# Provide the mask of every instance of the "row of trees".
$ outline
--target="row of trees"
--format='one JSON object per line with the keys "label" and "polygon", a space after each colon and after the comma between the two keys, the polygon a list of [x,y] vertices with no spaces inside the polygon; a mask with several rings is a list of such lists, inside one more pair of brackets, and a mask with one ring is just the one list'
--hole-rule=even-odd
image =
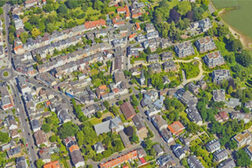
{"label": "row of trees", "polygon": [[[106,14],[108,10],[108,5],[109,1],[107,0],[102,1],[98,0],[94,1],[95,0],[66,0],[64,3],[60,2],[55,2],[52,0],[47,0],[47,3],[42,8],[38,7],[31,8],[29,11],[25,11],[24,16],[20,17],[28,16],[29,20],[24,23],[25,29],[29,33],[22,33],[22,37],[31,37],[35,38],[39,35],[43,35],[46,32],[51,33],[56,30],[61,29],[65,29],[74,27],[81,23],[76,20],[80,19],[91,20],[92,15],[96,15],[100,13]],[[88,13],[88,8],[94,8],[98,12],[93,14]],[[48,15],[40,15],[45,12]]]}

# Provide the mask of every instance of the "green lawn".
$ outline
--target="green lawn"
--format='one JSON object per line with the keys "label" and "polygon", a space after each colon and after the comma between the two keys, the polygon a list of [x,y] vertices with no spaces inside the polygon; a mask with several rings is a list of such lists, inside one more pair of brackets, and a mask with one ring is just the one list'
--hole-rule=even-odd
{"label": "green lawn", "polygon": [[199,74],[200,70],[199,69],[198,62],[196,61],[192,61],[194,62],[186,63],[180,63],[180,68],[185,71],[186,77],[188,79],[194,78],[195,77]]}
{"label": "green lawn", "polygon": [[9,76],[9,74],[6,70],[5,72],[4,70],[3,75],[5,77]]}

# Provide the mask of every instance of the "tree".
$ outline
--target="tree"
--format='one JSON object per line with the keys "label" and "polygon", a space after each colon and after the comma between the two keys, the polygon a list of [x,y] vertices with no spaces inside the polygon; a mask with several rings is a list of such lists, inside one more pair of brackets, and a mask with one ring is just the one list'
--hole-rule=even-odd
{"label": "tree", "polygon": [[173,9],[170,10],[170,15],[169,22],[175,21],[173,22],[177,23],[178,22],[180,18],[180,14],[176,11],[177,10],[173,8]]}
{"label": "tree", "polygon": [[85,140],[84,133],[82,131],[78,131],[77,135],[76,136],[78,143],[79,146],[81,147],[84,143],[84,138]]}
{"label": "tree", "polygon": [[246,167],[250,165],[251,163],[251,161],[249,157],[243,149],[238,150],[235,154],[236,162],[237,166]]}
{"label": "tree", "polygon": [[233,37],[229,39],[228,42],[227,48],[231,51],[235,51],[236,52],[241,50],[242,49],[242,45],[239,39],[234,39],[234,37]]}
{"label": "tree", "polygon": [[42,125],[41,129],[46,133],[50,132],[51,128],[49,124],[47,123],[46,123]]}
{"label": "tree", "polygon": [[103,104],[107,110],[108,108],[109,110],[109,103],[106,99],[103,103]]}
{"label": "tree", "polygon": [[203,16],[204,10],[204,9],[200,7],[194,7],[193,10],[193,20],[196,21],[200,20],[203,18],[202,14]]}
{"label": "tree", "polygon": [[185,15],[187,12],[191,11],[191,3],[188,1],[183,1],[179,3],[178,6],[178,11],[181,15]]}
{"label": "tree", "polygon": [[0,15],[4,14],[3,13],[3,9],[4,8],[0,7]]}
{"label": "tree", "polygon": [[132,95],[131,98],[131,104],[135,107],[139,105],[139,102],[135,95]]}
{"label": "tree", "polygon": [[53,135],[49,138],[50,142],[56,142],[57,138],[57,136],[55,135]]}
{"label": "tree", "polygon": [[48,23],[46,26],[46,30],[48,33],[52,33],[55,29],[56,31],[56,27],[55,24],[51,23]]}
{"label": "tree", "polygon": [[40,20],[39,16],[33,15],[32,14],[29,20],[29,22],[33,25],[34,25],[38,26],[40,21]]}
{"label": "tree", "polygon": [[236,56],[236,61],[240,64],[245,67],[249,67],[247,66],[251,65],[252,61],[252,57],[250,53],[248,51],[244,50],[240,53],[237,53]]}
{"label": "tree", "polygon": [[61,4],[57,10],[58,13],[64,15],[68,13],[68,10],[66,6],[64,5],[66,4]]}
{"label": "tree", "polygon": [[71,9],[78,7],[80,4],[77,0],[67,0],[66,3],[67,7]]}
{"label": "tree", "polygon": [[37,168],[42,168],[43,164],[44,166],[44,161],[43,163],[42,159],[38,159],[37,161],[36,159],[36,164]]}
{"label": "tree", "polygon": [[5,133],[0,131],[0,141],[1,143],[5,143],[9,142],[10,138],[8,134],[9,133]]}
{"label": "tree", "polygon": [[30,22],[25,22],[24,25],[25,30],[30,31],[32,31],[32,27],[33,28]]}
{"label": "tree", "polygon": [[23,32],[20,34],[20,38],[23,44],[25,44],[29,36],[27,32]]}
{"label": "tree", "polygon": [[97,118],[101,118],[102,116],[102,114],[99,110],[97,113],[96,111],[96,116]]}
{"label": "tree", "polygon": [[61,138],[65,139],[66,138],[70,136],[74,136],[78,131],[78,129],[77,125],[76,125],[71,122],[66,122],[68,123],[64,123],[59,129],[59,132],[58,132]]}
{"label": "tree", "polygon": [[41,32],[40,31],[38,28],[33,28],[31,32],[33,38],[35,38],[40,35]]}

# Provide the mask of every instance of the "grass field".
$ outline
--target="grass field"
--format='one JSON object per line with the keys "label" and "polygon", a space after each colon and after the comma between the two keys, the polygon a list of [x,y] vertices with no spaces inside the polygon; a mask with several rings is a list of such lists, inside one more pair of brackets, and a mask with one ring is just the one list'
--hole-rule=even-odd
{"label": "grass field", "polygon": [[251,6],[252,8],[252,0],[211,0],[213,1],[213,3],[217,9],[228,8],[232,8],[232,10],[230,10],[224,14],[223,13],[222,17],[224,20],[226,22],[243,34],[250,37],[252,40],[252,23],[251,19],[252,13]]}

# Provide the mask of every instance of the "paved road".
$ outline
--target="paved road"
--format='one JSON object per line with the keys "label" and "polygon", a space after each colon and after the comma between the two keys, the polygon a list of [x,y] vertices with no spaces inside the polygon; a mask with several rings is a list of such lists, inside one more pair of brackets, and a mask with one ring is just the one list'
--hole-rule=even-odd
{"label": "paved road", "polygon": [[12,47],[9,43],[9,39],[8,35],[9,33],[8,29],[10,24],[10,19],[8,15],[8,11],[9,12],[11,7],[10,6],[10,5],[6,3],[3,8],[5,10],[3,11],[4,13],[5,29],[6,35],[6,40],[8,55],[9,66],[7,67],[11,68],[12,67],[11,64],[11,58],[12,54],[11,53],[12,49],[11,49]]}
{"label": "paved road", "polygon": [[[154,136],[152,139],[152,141],[160,143],[164,148],[165,153],[169,154],[169,155],[173,156],[174,160],[175,159],[177,167],[180,167],[180,163],[178,159],[175,156],[168,145],[163,139],[160,135],[158,131],[147,117],[144,110],[141,106],[142,105],[138,105],[139,113],[138,113],[140,116],[144,121],[152,132],[153,132]],[[134,89],[133,88],[133,92],[136,94],[140,93],[138,92],[140,91],[138,91]]]}
{"label": "paved road", "polygon": [[14,97],[14,101],[17,111],[17,115],[19,115],[22,132],[26,142],[28,145],[27,147],[30,161],[31,167],[33,167],[35,168],[35,163],[37,156],[35,150],[35,145],[34,140],[32,136],[32,133],[31,128],[29,124],[26,120],[27,118],[27,114],[23,103],[24,103],[18,90],[17,89],[17,88],[13,81],[12,83],[10,80],[12,91],[13,89]]}

